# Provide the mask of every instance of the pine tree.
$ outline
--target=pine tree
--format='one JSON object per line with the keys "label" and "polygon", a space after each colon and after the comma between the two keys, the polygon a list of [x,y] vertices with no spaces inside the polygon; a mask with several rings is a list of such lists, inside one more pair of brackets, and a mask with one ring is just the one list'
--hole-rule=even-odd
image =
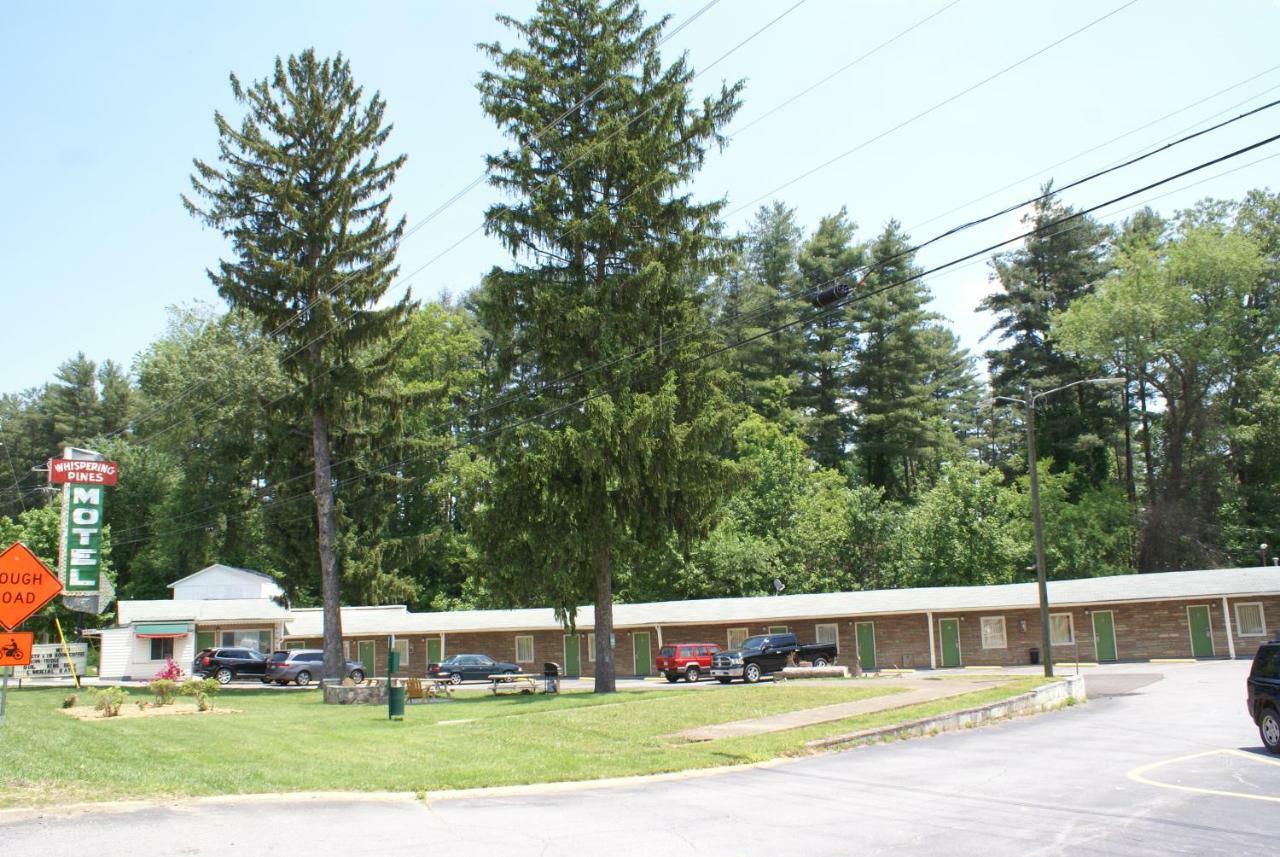
{"label": "pine tree", "polygon": [[[855,395],[854,437],[861,474],[868,485],[883,489],[888,500],[906,500],[914,494],[922,460],[938,445],[939,405],[930,386],[931,356],[926,330],[936,316],[923,308],[931,295],[919,279],[903,282],[918,273],[908,237],[892,220],[868,248],[868,273],[860,290],[874,294],[851,303],[861,345],[848,380]],[[901,284],[875,294],[876,290],[895,283]]]}
{"label": "pine tree", "polygon": [[516,266],[491,272],[474,304],[496,350],[497,388],[536,391],[503,408],[488,449],[495,465],[486,512],[478,527],[494,588],[514,600],[549,599],[571,625],[577,604],[594,597],[596,692],[615,690],[612,636],[614,577],[646,550],[657,551],[674,538],[684,546],[705,530],[731,472],[721,457],[735,413],[724,392],[724,373],[701,358],[710,340],[700,286],[728,247],[718,233],[721,203],[697,204],[683,190],[738,107],[739,84],[697,103],[690,92],[693,73],[683,57],[665,65],[656,51],[665,20],[649,25],[635,0],[542,0],[528,23],[498,17],[524,39],[525,47],[482,46],[496,66],[479,81],[483,108],[516,145],[488,158],[491,182],[513,198],[487,211],[487,227],[518,259]]}
{"label": "pine tree", "polygon": [[385,101],[376,93],[366,100],[343,56],[321,59],[310,49],[285,61],[277,58],[272,76],[245,87],[233,73],[230,89],[247,112],[238,129],[220,113],[215,113],[220,155],[217,167],[197,159],[191,185],[204,207],[183,196],[188,211],[229,238],[236,253],[209,276],[231,306],[248,311],[283,348],[283,367],[296,385],[296,395],[288,403],[298,423],[288,429],[308,436],[313,473],[324,624],[325,674],[331,680],[342,676],[339,547],[335,509],[332,456],[346,424],[365,422],[374,410],[386,416],[396,409],[380,392],[394,359],[410,307],[408,294],[394,304],[377,309],[395,275],[394,255],[405,222],[388,223],[389,188],[406,158],[383,159],[380,152],[392,129],[384,123]]}
{"label": "pine tree", "polygon": [[[1006,347],[986,352],[995,394],[1023,397],[1028,386],[1040,391],[1098,375],[1098,365],[1062,353],[1050,337],[1050,314],[1064,311],[1077,298],[1091,293],[1109,268],[1106,256],[1112,230],[1087,216],[1052,226],[1047,225],[1073,214],[1073,209],[1046,196],[1023,219],[1024,224],[1043,230],[1028,238],[1022,248],[995,257],[991,263],[1002,290],[985,298],[980,307],[997,315],[992,332],[998,331]],[[1082,385],[1041,405],[1037,437],[1038,457],[1052,460],[1055,473],[1074,467],[1091,485],[1098,485],[1108,476],[1108,442],[1118,426],[1113,394],[1092,385]],[[1042,192],[1049,193],[1053,183],[1047,183]]]}
{"label": "pine tree", "polygon": [[60,445],[84,446],[101,431],[101,402],[99,397],[96,378],[97,366],[80,351],[76,356],[60,365],[56,375],[57,382],[48,390],[54,432]]}
{"label": "pine tree", "polygon": [[[857,352],[857,341],[850,308],[846,307],[822,316],[804,329],[805,339],[801,352],[801,380],[793,400],[804,416],[804,435],[808,441],[811,457],[822,466],[843,470],[852,432],[851,404],[847,390],[851,360]],[[814,234],[803,245],[797,258],[805,294],[814,295],[839,280],[846,280],[862,262],[864,250],[852,240],[857,226],[849,220],[844,207],[836,214],[823,218]]]}

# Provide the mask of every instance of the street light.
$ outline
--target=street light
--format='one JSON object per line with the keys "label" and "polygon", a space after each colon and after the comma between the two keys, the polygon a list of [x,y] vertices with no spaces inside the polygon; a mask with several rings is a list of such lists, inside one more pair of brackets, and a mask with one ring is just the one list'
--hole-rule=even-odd
{"label": "street light", "polygon": [[1045,677],[1054,677],[1053,667],[1045,554],[1039,492],[1035,436],[1035,407],[1039,400],[1054,393],[1084,384],[1111,385],[1126,383],[1124,378],[1106,377],[1081,380],[1045,391],[1036,392],[1028,385],[1024,399],[996,396],[986,402],[991,406],[1000,401],[1023,405],[1026,417],[1029,474],[1041,629],[1041,645]]}

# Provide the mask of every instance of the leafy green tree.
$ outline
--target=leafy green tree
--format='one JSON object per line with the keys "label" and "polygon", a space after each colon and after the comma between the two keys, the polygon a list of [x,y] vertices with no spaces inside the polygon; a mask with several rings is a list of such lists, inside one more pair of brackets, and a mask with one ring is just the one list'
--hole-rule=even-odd
{"label": "leafy green tree", "polygon": [[710,344],[701,286],[726,250],[717,219],[722,203],[699,204],[683,191],[738,106],[739,85],[728,86],[697,104],[690,93],[693,73],[683,57],[664,64],[656,49],[665,21],[647,25],[637,2],[542,1],[528,23],[498,17],[524,40],[524,47],[481,46],[495,64],[479,81],[483,108],[515,145],[488,158],[491,183],[512,197],[487,211],[487,227],[520,261],[510,269],[491,272],[474,304],[494,348],[498,390],[528,389],[496,413],[502,418],[487,447],[495,468],[479,529],[493,588],[511,599],[551,601],[571,624],[577,603],[595,597],[596,692],[615,690],[611,633],[615,571],[676,538],[684,551],[704,532],[733,472],[721,455],[734,417],[723,372],[701,359]]}
{"label": "leafy green tree", "polygon": [[276,62],[272,76],[245,87],[233,73],[230,89],[246,112],[238,128],[215,112],[220,154],[217,166],[197,159],[191,182],[195,199],[182,197],[189,212],[231,240],[235,257],[223,261],[209,277],[232,307],[249,312],[281,349],[283,366],[296,392],[278,408],[309,439],[316,511],[316,530],[324,620],[325,675],[333,681],[342,676],[341,579],[332,457],[335,440],[394,414],[397,404],[384,393],[411,306],[408,294],[388,306],[379,306],[397,271],[393,259],[405,222],[389,222],[390,186],[406,158],[383,159],[381,151],[392,129],[384,120],[385,101],[376,93],[366,99],[343,56],[321,59],[312,49]]}
{"label": "leafy green tree", "polygon": [[[54,433],[59,439],[58,445],[86,446],[90,439],[98,435],[102,429],[101,406],[97,384],[97,366],[80,351],[75,357],[61,364],[56,375],[56,382],[47,391]],[[51,455],[57,450],[50,450]]]}
{"label": "leafy green tree", "polygon": [[[1070,579],[1130,573],[1134,570],[1138,537],[1134,510],[1123,487],[1113,482],[1076,495],[1076,480],[1072,473],[1053,472],[1052,462],[1039,461],[1039,489],[1044,530],[1047,574],[1050,579]],[[1016,530],[1019,542],[1025,546],[1020,569],[1034,565],[1034,547],[1029,490],[1029,477],[1023,475],[1013,483],[1019,520]],[[1034,579],[1034,574],[1028,571],[1022,579]]]}

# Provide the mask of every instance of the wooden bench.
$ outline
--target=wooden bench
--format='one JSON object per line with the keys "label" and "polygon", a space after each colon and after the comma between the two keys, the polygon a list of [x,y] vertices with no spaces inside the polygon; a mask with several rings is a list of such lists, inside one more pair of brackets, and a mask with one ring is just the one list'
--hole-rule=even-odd
{"label": "wooden bench", "polygon": [[496,696],[503,692],[534,693],[538,690],[538,683],[542,676],[528,673],[502,673],[488,676],[491,692]]}
{"label": "wooden bench", "polygon": [[414,700],[425,701],[430,699],[443,697],[452,698],[453,687],[448,678],[433,678],[429,677],[425,679],[411,678],[406,679],[406,699],[411,702]]}

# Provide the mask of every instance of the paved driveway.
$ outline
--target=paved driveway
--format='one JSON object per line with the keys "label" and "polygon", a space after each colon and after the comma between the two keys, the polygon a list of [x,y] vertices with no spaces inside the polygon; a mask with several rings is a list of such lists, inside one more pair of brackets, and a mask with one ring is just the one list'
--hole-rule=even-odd
{"label": "paved driveway", "polygon": [[1280,763],[1257,752],[1258,738],[1242,704],[1247,662],[1166,665],[1122,665],[1089,670],[1095,701],[1065,711],[984,728],[692,779],[508,797],[416,801],[411,799],[217,802],[189,802],[168,808],[0,821],[0,838],[9,854],[83,854],[86,840],[95,855],[340,854],[527,855],[759,855],[944,854],[971,855],[1090,854],[1274,854],[1280,831]]}

